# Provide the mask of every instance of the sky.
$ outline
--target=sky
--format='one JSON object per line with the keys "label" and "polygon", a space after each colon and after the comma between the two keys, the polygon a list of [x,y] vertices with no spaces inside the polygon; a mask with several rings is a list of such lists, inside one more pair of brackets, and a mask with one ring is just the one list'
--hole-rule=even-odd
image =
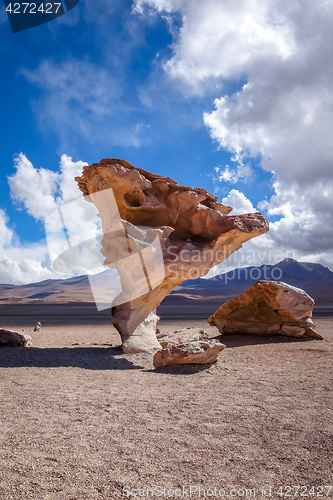
{"label": "sky", "polygon": [[83,165],[99,162],[102,158],[123,158],[136,166],[174,179],[180,184],[203,188],[234,208],[232,214],[261,211],[270,222],[270,232],[252,240],[220,266],[216,272],[224,272],[236,266],[274,264],[286,257],[323,264],[333,270],[333,64],[333,0],[327,0],[179,0],[81,0],[76,7],[58,19],[22,32],[12,33],[4,5],[0,5],[1,110],[0,229],[0,283],[24,284],[63,276],[52,268],[45,237],[45,220],[55,208],[81,196],[73,177],[82,172]]}

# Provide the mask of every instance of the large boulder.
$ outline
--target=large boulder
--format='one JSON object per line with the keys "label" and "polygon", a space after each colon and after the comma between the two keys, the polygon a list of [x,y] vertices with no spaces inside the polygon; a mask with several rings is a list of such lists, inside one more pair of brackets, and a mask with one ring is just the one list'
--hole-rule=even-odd
{"label": "large boulder", "polygon": [[15,347],[28,347],[32,345],[32,337],[26,334],[4,329],[0,329],[0,347],[2,346]]}
{"label": "large boulder", "polygon": [[105,265],[116,268],[120,276],[122,291],[113,302],[112,315],[112,323],[122,336],[123,342],[128,341],[128,337],[135,334],[138,338],[138,327],[171,291],[185,280],[198,278],[207,274],[210,269],[223,261],[250,239],[268,231],[268,223],[260,213],[231,216],[227,215],[232,209],[216,202],[217,198],[203,189],[179,185],[170,178],[150,173],[134,166],[124,160],[116,159],[104,159],[99,163],[84,167],[82,176],[75,178],[83,194],[98,208],[103,228],[102,253],[106,258]]}
{"label": "large boulder", "polygon": [[164,348],[156,353],[153,360],[154,367],[161,367],[178,364],[205,364],[215,362],[219,354],[226,346],[214,339],[208,340],[198,340],[185,343],[173,344]]}
{"label": "large boulder", "polygon": [[308,336],[322,339],[322,337],[313,330],[315,326],[311,318],[314,305],[314,301],[305,291],[282,282],[266,281],[259,281],[242,294],[230,300],[221,306],[207,321],[212,326],[216,326],[221,334],[278,335],[295,337]]}

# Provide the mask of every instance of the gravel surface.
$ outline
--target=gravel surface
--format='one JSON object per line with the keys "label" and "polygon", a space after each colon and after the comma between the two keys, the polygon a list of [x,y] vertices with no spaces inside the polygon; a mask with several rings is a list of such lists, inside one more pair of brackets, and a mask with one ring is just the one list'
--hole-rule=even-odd
{"label": "gravel surface", "polygon": [[[33,325],[18,326],[33,337],[33,348],[0,348],[0,500],[47,499],[51,500],[100,499],[139,498],[201,498],[299,498],[333,497],[332,490],[319,488],[332,485],[332,388],[333,318],[316,318],[317,331],[325,337],[324,341],[239,336],[222,338],[228,348],[222,351],[217,362],[211,365],[172,367],[154,369],[151,355],[122,355],[119,337],[110,325],[78,325],[42,326],[42,332],[33,332]],[[219,332],[202,321],[170,321],[161,322],[161,331],[171,331],[188,326],[202,327],[212,336]]]}

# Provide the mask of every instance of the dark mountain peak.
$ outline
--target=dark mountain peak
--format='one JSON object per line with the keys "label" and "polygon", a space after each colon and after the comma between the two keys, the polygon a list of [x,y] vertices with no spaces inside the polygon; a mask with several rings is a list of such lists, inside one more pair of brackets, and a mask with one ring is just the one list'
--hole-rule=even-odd
{"label": "dark mountain peak", "polygon": [[333,275],[332,271],[326,267],[321,264],[308,262],[303,262],[295,260],[296,259],[287,258],[276,264],[275,263],[275,267],[279,267],[284,271],[307,272],[315,273],[318,275]]}
{"label": "dark mountain peak", "polygon": [[286,258],[284,259],[280,262],[277,264],[275,265],[283,265],[281,264],[288,265],[297,265],[300,263],[296,260],[291,258]]}

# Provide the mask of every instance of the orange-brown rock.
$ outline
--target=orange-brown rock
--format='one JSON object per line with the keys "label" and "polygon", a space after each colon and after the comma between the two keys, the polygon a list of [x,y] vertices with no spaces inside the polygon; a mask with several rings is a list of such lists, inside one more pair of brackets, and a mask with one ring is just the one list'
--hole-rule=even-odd
{"label": "orange-brown rock", "polygon": [[266,281],[260,281],[250,287],[247,291],[222,305],[207,321],[212,326],[216,326],[221,334],[278,335],[295,337],[308,336],[322,339],[322,337],[313,330],[315,326],[311,318],[314,305],[314,301],[305,291],[282,282]]}
{"label": "orange-brown rock", "polygon": [[212,339],[210,340],[201,340],[190,342],[177,344],[166,347],[156,353],[153,360],[154,368],[178,364],[203,364],[215,362],[217,359],[218,355],[226,346],[216,340]]}
{"label": "orange-brown rock", "polygon": [[[218,203],[216,198],[203,189],[178,185],[174,180],[136,168],[124,160],[114,159],[104,159],[100,163],[84,167],[82,176],[76,179],[82,192],[96,205],[99,211],[103,228],[102,253],[106,257],[105,265],[116,268],[120,276],[123,292],[113,301],[112,322],[121,335],[127,337],[134,334],[138,327],[171,291],[184,281],[204,276],[214,266],[222,262],[232,253],[240,248],[244,242],[268,231],[268,224],[265,218],[259,213],[234,216],[227,216],[231,208]],[[117,205],[124,235],[119,232],[119,221],[115,222],[115,210],[111,207],[112,203]],[[110,202],[103,196],[97,196],[108,189],[110,194]]]}
{"label": "orange-brown rock", "polygon": [[126,161],[118,159],[104,159],[100,163],[83,167],[83,176],[76,178],[82,192],[85,196],[105,189],[112,188],[121,218],[136,226],[147,226],[151,227],[168,226],[173,227],[173,238],[179,237],[182,241],[195,236],[212,240],[221,234],[225,229],[225,222],[221,215],[229,213],[233,208],[217,203],[217,197],[210,195],[206,190],[179,185],[173,179],[150,173],[142,169],[135,167]]}

